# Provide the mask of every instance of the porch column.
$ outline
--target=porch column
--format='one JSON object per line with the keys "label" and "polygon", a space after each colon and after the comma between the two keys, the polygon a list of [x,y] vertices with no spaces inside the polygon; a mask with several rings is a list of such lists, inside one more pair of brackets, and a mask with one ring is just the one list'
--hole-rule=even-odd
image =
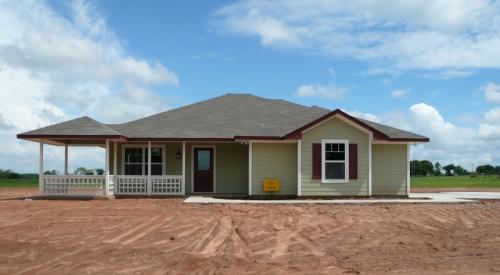
{"label": "porch column", "polygon": [[152,184],[151,179],[151,141],[149,141],[148,144],[148,161],[147,159],[148,165],[148,170],[147,187],[147,194],[148,196],[151,195]]}
{"label": "porch column", "polygon": [[182,194],[185,195],[185,177],[186,159],[186,154],[185,150],[186,144],[184,141],[182,144]]}
{"label": "porch column", "polygon": [[114,148],[113,154],[114,152],[113,159],[113,173],[114,171],[113,175],[116,176],[117,174],[117,141],[114,142],[114,146],[113,150]]}
{"label": "porch column", "polygon": [[297,196],[301,196],[301,154],[301,140],[298,140],[297,143]]}
{"label": "porch column", "polygon": [[68,175],[68,144],[65,144],[65,155],[64,170],[64,175]]}
{"label": "porch column", "polygon": [[43,166],[44,158],[43,154],[44,150],[44,146],[43,142],[40,142],[39,153],[39,189],[40,195],[43,195],[44,191],[44,187],[43,183],[44,183],[43,177],[44,171],[44,164]]}
{"label": "porch column", "polygon": [[411,187],[410,169],[410,143],[408,143],[407,146],[407,167],[406,176],[407,180],[406,185],[406,193],[408,197],[410,195]]}
{"label": "porch column", "polygon": [[249,141],[248,146],[249,153],[248,154],[248,191],[250,197],[252,194],[252,170],[253,164],[252,166],[253,150],[252,141]]}
{"label": "porch column", "polygon": [[106,139],[105,144],[106,142],[106,147],[105,170],[105,196],[107,197],[109,194],[109,174],[110,176],[109,170],[110,166],[109,163],[109,159],[110,153],[109,155],[110,147],[110,141]]}

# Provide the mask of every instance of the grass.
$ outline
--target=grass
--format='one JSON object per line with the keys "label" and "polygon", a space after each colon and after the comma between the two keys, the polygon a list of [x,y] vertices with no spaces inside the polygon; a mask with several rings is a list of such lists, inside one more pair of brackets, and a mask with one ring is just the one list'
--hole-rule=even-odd
{"label": "grass", "polygon": [[475,177],[465,176],[430,176],[426,177],[411,177],[411,186],[415,188],[500,188],[500,177],[496,176],[479,176]]}
{"label": "grass", "polygon": [[0,179],[0,188],[15,187],[38,187],[38,178],[23,178],[19,179]]}

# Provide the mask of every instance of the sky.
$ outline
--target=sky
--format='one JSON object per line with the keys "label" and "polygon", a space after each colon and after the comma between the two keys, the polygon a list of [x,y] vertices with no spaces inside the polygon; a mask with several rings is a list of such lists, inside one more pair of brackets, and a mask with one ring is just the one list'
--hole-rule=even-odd
{"label": "sky", "polygon": [[[0,1],[0,139],[0,169],[10,169],[21,172],[36,172],[38,168],[38,144],[17,139],[15,134],[86,115],[105,123],[120,123],[228,93],[250,93],[262,97],[283,99],[308,106],[316,105],[333,110],[339,108],[353,115],[411,131],[430,137],[431,143],[412,147],[412,159],[425,159],[464,166],[466,169],[488,163],[500,165],[500,2],[481,0],[368,0],[352,1],[328,0],[171,1],[76,0],[72,1]],[[90,168],[103,166],[105,152],[99,148],[70,148],[70,171],[82,166]],[[63,170],[64,148],[46,146],[45,169]]]}

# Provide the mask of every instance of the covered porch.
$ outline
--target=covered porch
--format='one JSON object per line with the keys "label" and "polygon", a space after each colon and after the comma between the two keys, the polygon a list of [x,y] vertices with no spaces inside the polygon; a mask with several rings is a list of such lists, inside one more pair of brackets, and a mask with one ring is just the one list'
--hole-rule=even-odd
{"label": "covered porch", "polygon": [[[167,156],[165,143],[144,142],[140,143],[126,143],[119,139],[92,140],[84,139],[31,139],[39,143],[40,148],[39,157],[39,191],[41,196],[90,196],[99,197],[122,196],[185,196],[185,177],[186,165],[185,156],[186,142],[170,143],[170,150],[176,154],[168,157],[171,159],[175,158],[180,169],[173,168],[166,170],[165,165]],[[68,170],[68,163],[69,149],[73,146],[97,146],[105,149],[105,166],[103,175],[69,175]],[[64,175],[44,175],[44,149],[47,145],[64,147]]]}

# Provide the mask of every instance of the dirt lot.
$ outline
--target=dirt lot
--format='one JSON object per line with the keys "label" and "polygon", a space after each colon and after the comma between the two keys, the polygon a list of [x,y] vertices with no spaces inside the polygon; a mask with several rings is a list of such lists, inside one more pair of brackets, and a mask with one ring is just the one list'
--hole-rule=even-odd
{"label": "dirt lot", "polygon": [[273,205],[188,205],[177,199],[133,199],[81,201],[15,200],[10,198],[37,192],[32,189],[0,189],[0,274],[32,273],[223,273],[235,274],[248,273],[302,273],[307,274],[330,273],[460,273],[500,273],[500,202],[435,205],[428,204],[410,205]]}

